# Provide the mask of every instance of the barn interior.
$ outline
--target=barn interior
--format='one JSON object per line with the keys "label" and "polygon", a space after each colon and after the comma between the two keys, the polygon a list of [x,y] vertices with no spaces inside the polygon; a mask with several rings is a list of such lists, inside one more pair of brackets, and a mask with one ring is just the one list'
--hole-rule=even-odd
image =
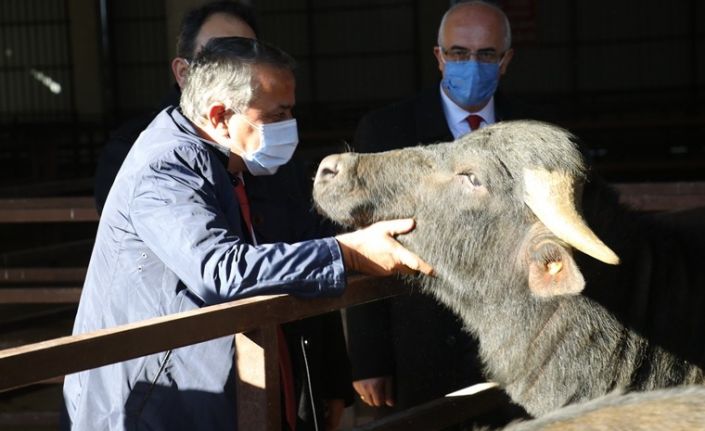
{"label": "barn interior", "polygon": [[[203,0],[0,0],[0,317],[0,348],[6,349],[69,335],[98,220],[92,199],[96,163],[111,132],[131,118],[157,108],[173,84],[170,66],[181,16]],[[665,211],[705,206],[705,3],[694,0],[667,3],[659,1],[499,0],[512,23],[514,58],[500,85],[501,91],[540,112],[542,117],[569,129],[591,148],[592,170],[627,194],[629,201],[643,211]],[[440,76],[433,53],[440,18],[453,1],[392,0],[248,0],[256,12],[261,38],[283,48],[297,60],[297,116],[301,140],[297,151],[311,170],[324,155],[346,150],[360,118],[369,111],[410,97],[425,88],[438,85]],[[0,430],[55,430],[61,398],[60,377],[0,393]],[[366,409],[348,411],[347,428],[366,422]]]}

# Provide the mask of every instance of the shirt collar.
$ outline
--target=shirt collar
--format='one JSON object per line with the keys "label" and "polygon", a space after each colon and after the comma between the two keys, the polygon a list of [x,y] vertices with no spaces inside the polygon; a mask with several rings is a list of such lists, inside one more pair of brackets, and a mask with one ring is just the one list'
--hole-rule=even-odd
{"label": "shirt collar", "polygon": [[442,105],[446,120],[448,124],[449,128],[455,139],[470,132],[470,128],[466,120],[467,116],[473,114],[481,116],[483,119],[482,127],[496,122],[494,95],[489,101],[480,111],[474,112],[469,112],[463,109],[450,99],[439,85],[441,95]]}

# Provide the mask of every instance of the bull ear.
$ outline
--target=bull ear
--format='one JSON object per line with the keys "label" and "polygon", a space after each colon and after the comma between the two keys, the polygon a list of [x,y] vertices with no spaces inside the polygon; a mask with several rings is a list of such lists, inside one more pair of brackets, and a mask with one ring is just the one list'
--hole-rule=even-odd
{"label": "bull ear", "polygon": [[525,261],[528,266],[528,282],[529,288],[533,294],[539,297],[551,297],[563,295],[574,295],[580,293],[585,285],[585,281],[572,256],[570,247],[553,235],[539,222],[532,229],[523,248]]}

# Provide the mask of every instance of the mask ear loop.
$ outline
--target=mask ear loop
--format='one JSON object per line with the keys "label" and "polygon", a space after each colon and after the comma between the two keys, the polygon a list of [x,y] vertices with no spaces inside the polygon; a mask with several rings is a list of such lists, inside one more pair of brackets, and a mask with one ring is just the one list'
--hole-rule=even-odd
{"label": "mask ear loop", "polygon": [[241,117],[242,119],[256,130],[262,130],[262,124],[256,124],[252,122],[247,118],[245,114],[239,111],[234,109],[229,109],[232,113],[232,115],[237,115]]}

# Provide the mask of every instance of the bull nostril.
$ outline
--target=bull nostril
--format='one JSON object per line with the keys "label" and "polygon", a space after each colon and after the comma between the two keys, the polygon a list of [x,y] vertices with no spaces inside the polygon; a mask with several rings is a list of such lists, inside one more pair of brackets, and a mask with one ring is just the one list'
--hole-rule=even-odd
{"label": "bull nostril", "polygon": [[316,176],[315,182],[330,180],[334,178],[339,172],[339,166],[340,155],[331,155],[324,158],[319,165]]}
{"label": "bull nostril", "polygon": [[321,175],[325,177],[331,177],[336,175],[337,174],[337,170],[326,167],[323,167],[321,171]]}

